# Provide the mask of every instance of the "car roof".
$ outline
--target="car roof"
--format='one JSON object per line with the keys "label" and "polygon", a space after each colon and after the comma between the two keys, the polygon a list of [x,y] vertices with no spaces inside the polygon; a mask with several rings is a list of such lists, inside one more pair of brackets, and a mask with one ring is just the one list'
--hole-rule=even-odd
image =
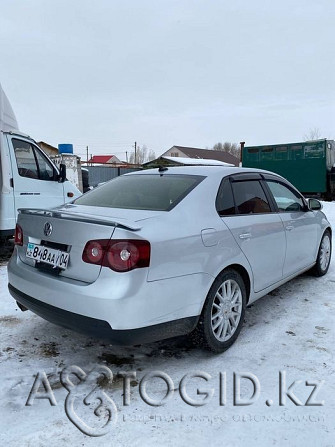
{"label": "car roof", "polygon": [[265,170],[254,168],[233,167],[223,166],[182,166],[178,167],[168,167],[158,168],[132,172],[125,175],[151,175],[149,174],[164,175],[178,174],[185,175],[200,175],[208,177],[216,176],[220,177],[227,176],[235,174],[244,173],[263,173],[272,174],[280,177],[279,175]]}

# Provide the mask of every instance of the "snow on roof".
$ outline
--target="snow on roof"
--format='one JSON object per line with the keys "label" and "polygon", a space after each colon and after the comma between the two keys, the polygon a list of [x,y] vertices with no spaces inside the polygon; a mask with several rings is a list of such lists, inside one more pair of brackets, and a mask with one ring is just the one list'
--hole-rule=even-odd
{"label": "snow on roof", "polygon": [[206,149],[194,148],[174,145],[169,151],[173,149],[177,149],[179,150],[188,157],[198,159],[212,159],[221,161],[227,163],[231,163],[238,167],[239,163],[239,159],[233,155],[225,151],[218,151],[210,149]]}
{"label": "snow on roof", "polygon": [[180,157],[162,156],[164,159],[185,165],[195,165],[216,166],[234,166],[236,165],[212,159],[205,159],[197,158],[197,159],[185,157]]}

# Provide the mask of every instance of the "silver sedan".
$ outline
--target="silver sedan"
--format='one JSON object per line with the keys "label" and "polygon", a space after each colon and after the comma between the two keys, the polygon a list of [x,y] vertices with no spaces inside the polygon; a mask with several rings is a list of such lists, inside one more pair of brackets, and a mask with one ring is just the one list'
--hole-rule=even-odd
{"label": "silver sedan", "polygon": [[284,178],[266,171],[236,167],[199,166],[193,167],[162,168],[132,173],[117,178],[87,193],[70,204],[50,210],[21,209],[15,235],[15,250],[8,267],[9,290],[21,309],[29,309],[47,320],[69,328],[107,338],[111,343],[131,345],[189,333],[196,342],[216,352],[226,350],[237,338],[243,323],[246,306],[296,276],[310,269],[318,277],[327,272],[330,263],[332,229],[321,209],[321,203],[314,199],[307,200]]}

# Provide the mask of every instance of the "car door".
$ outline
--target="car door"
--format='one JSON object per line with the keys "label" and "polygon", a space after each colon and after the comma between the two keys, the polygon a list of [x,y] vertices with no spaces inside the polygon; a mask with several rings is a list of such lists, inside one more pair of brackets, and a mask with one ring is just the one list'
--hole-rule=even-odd
{"label": "car door", "polygon": [[283,180],[273,177],[266,178],[266,183],[273,196],[278,208],[279,215],[284,225],[286,238],[286,256],[283,273],[285,277],[295,273],[312,264],[315,260],[316,247],[318,242],[318,224],[315,218],[313,211],[309,210],[302,195],[290,185]]}
{"label": "car door", "polygon": [[64,191],[63,184],[57,181],[57,177],[58,173],[56,169],[48,159],[36,145],[30,140],[15,136],[7,136],[11,154],[13,176],[14,194],[15,208],[49,208],[60,205],[64,203]]}
{"label": "car door", "polygon": [[225,179],[222,184],[218,195],[217,208],[220,216],[231,232],[247,259],[253,272],[254,291],[258,292],[282,279],[286,247],[285,233],[282,222],[278,214],[274,211],[262,184],[262,177],[258,174],[238,174]]}

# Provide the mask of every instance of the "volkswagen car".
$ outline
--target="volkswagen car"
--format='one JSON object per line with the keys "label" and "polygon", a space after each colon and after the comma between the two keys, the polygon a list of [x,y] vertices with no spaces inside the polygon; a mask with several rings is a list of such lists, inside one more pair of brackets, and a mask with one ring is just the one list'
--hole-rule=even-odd
{"label": "volkswagen car", "polygon": [[246,168],[215,166],[189,166],[185,167],[164,167],[127,174],[112,180],[78,198],[69,204],[49,210],[20,209],[15,235],[15,249],[8,267],[9,289],[21,310],[29,310],[56,324],[107,339],[113,344],[133,345],[188,334],[198,343],[216,352],[223,352],[235,341],[242,327],[246,306],[303,272],[310,270],[317,276],[325,275],[330,264],[332,229],[317,199],[306,199],[285,179],[270,172]]}

